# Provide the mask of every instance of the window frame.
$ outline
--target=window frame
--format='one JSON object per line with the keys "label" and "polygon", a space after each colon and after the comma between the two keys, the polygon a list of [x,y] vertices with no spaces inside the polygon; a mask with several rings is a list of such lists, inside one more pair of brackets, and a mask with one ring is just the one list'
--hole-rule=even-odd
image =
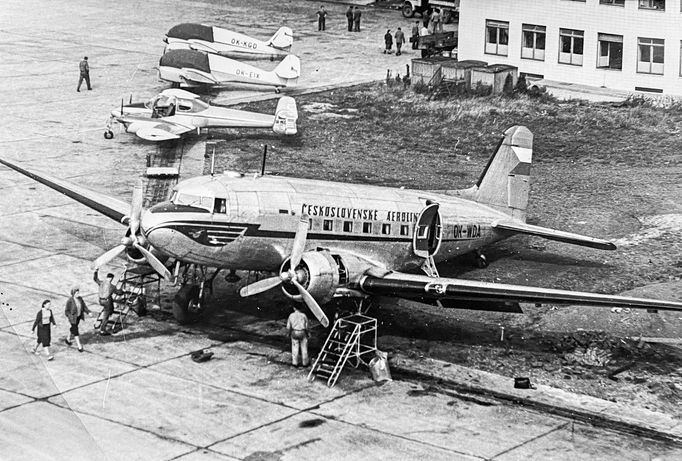
{"label": "window frame", "polygon": [[[540,61],[545,61],[547,30],[546,26],[533,24],[522,24],[521,56],[521,59]],[[526,47],[526,33],[532,34],[533,47]],[[538,48],[538,38],[542,35],[543,41],[542,48]],[[531,50],[531,56],[524,56],[524,50]]]}
{"label": "window frame", "polygon": [[[486,18],[484,48],[484,54],[503,56],[508,56],[509,38],[509,21],[487,20]],[[489,29],[495,28],[496,32],[495,36],[496,42],[489,42]],[[506,43],[500,43],[502,35],[499,31],[506,30]],[[490,46],[489,45],[494,45],[494,52]]]}
{"label": "window frame", "polygon": [[[625,5],[625,0],[599,0],[599,4],[602,5],[611,6],[624,7]],[[618,3],[615,2],[620,2]]]}
{"label": "window frame", "polygon": [[[623,63],[623,44],[624,40],[622,35],[603,33],[598,33],[597,42],[597,64],[596,68],[606,70],[622,71]],[[620,53],[620,67],[611,67],[611,65],[600,65],[600,59],[604,57],[608,57],[609,64],[611,63],[612,59],[610,52],[611,50],[611,45],[609,45],[609,54],[606,56],[602,56],[602,42],[607,43],[620,43],[621,52]],[[621,39],[618,41],[604,39],[607,37],[618,37]]]}
{"label": "window frame", "polygon": [[343,221],[343,228],[342,226],[343,232],[353,233],[353,221]]}
{"label": "window frame", "polygon": [[391,224],[389,223],[382,223],[381,232],[382,235],[391,235]]}
{"label": "window frame", "polygon": [[[665,39],[660,39],[648,37],[638,37],[637,42],[637,65],[636,72],[640,74],[657,75],[664,75],[665,55]],[[649,61],[642,61],[642,46],[647,46],[649,49],[648,53],[649,57]],[[655,48],[661,48],[661,62],[655,62],[656,53],[655,52]],[[648,66],[648,70],[642,70],[641,66],[646,63]],[[654,67],[656,64],[656,69],[660,69],[660,71],[654,71]]]}
{"label": "window frame", "polygon": [[400,227],[400,235],[403,236],[408,236],[410,235],[409,230],[409,225],[407,224],[401,224]]}
{"label": "window frame", "polygon": [[[560,64],[576,66],[582,66],[584,61],[584,31],[582,30],[561,28],[559,30],[559,44],[558,63]],[[563,39],[566,37],[570,38],[570,46],[571,52],[569,53],[563,52]],[[582,41],[582,49],[580,54],[575,53],[575,43],[578,38]],[[568,61],[562,61],[562,55],[569,55]],[[574,62],[574,57],[580,56],[579,63]]]}
{"label": "window frame", "polygon": [[322,228],[323,231],[333,231],[334,229],[334,221],[331,219],[323,219],[323,223]]}
{"label": "window frame", "polygon": [[[657,11],[665,11],[665,0],[638,0],[638,9],[642,10]],[[654,5],[654,4],[658,2],[662,2],[663,4],[663,8],[659,8]],[[645,2],[649,4],[649,6],[642,6]]]}

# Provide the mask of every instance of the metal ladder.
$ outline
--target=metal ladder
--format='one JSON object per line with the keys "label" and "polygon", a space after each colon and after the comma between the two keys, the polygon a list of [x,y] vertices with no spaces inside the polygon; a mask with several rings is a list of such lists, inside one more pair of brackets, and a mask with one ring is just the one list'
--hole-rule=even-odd
{"label": "metal ladder", "polygon": [[[126,318],[132,309],[139,316],[146,314],[147,298],[145,291],[146,286],[152,284],[156,284],[156,294],[155,299],[158,304],[160,296],[160,284],[161,276],[152,269],[144,266],[140,266],[132,268],[127,268],[121,281],[121,289],[122,293],[113,297],[113,311],[109,317],[106,325],[113,331],[119,331],[124,328]],[[102,310],[99,314],[94,324],[94,329],[100,329],[102,318],[104,311]]]}
{"label": "metal ladder", "polygon": [[334,387],[346,363],[350,361],[356,369],[360,364],[368,364],[362,357],[368,354],[375,355],[377,349],[376,345],[377,337],[377,319],[360,314],[355,314],[347,317],[339,318],[335,323],[321,351],[309,372],[308,379],[313,382],[317,377],[326,381],[327,387]]}

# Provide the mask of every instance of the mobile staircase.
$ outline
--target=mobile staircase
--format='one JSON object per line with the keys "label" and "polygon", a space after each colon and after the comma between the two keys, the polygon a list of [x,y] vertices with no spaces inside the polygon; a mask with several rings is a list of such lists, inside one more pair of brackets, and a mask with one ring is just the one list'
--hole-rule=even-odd
{"label": "mobile staircase", "polygon": [[[121,293],[113,296],[114,308],[107,322],[107,326],[113,333],[124,329],[126,319],[131,310],[139,316],[145,315],[147,310],[147,303],[150,291],[154,294],[153,299],[158,304],[160,297],[160,286],[161,276],[152,269],[144,266],[127,268],[120,282],[120,287]],[[100,329],[103,315],[103,309],[99,314],[94,324],[94,329]],[[151,284],[152,290],[147,289]]]}
{"label": "mobile staircase", "polygon": [[360,314],[355,314],[340,318],[336,321],[321,351],[310,370],[308,377],[309,381],[313,381],[317,378],[326,381],[327,387],[334,387],[346,363],[350,363],[355,369],[362,364],[369,364],[362,358],[367,355],[374,356],[377,350],[377,319]]}

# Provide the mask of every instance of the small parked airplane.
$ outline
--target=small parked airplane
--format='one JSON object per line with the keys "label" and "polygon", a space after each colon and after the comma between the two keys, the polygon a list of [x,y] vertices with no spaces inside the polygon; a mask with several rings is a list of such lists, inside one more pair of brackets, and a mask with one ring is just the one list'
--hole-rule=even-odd
{"label": "small parked airplane", "polygon": [[266,71],[250,65],[228,58],[213,54],[209,54],[193,50],[170,50],[161,57],[159,64],[159,78],[185,86],[216,85],[221,85],[233,83],[242,83],[258,85],[274,86],[277,92],[283,87],[295,86],[300,75],[300,59],[293,55],[288,55],[271,71]]}
{"label": "small parked airplane", "polygon": [[[124,252],[135,263],[147,263],[166,279],[173,277],[168,267],[174,268],[174,279],[182,284],[173,301],[173,312],[179,322],[185,322],[204,309],[214,278],[224,268],[279,272],[275,277],[263,279],[241,288],[241,296],[251,296],[279,286],[290,299],[303,302],[325,327],[330,322],[320,306],[336,297],[361,300],[374,295],[391,296],[454,308],[521,312],[519,302],[626,307],[682,311],[682,302],[677,302],[439,277],[435,264],[466,253],[477,252],[484,246],[519,233],[605,250],[616,249],[609,241],[526,224],[533,135],[524,127],[509,128],[475,186],[458,192],[456,196],[423,191],[276,176],[233,173],[195,177],[176,184],[170,199],[143,211],[141,187],[134,190],[132,205],[46,174],[34,172],[0,159],[1,163],[56,190],[105,215],[129,226],[120,245],[104,253],[93,264],[98,268]],[[421,268],[425,274],[405,273]]]}
{"label": "small parked airplane", "polygon": [[103,137],[109,139],[114,138],[111,126],[114,121],[124,127],[127,132],[134,133],[141,138],[150,141],[161,141],[177,139],[183,134],[195,130],[199,131],[203,128],[271,128],[276,134],[293,135],[297,132],[296,123],[298,116],[295,100],[287,95],[279,99],[274,115],[265,114],[214,106],[202,101],[199,96],[181,89],[167,89],[147,102],[124,105],[119,109],[112,110],[109,123]]}
{"label": "small parked airplane", "polygon": [[263,41],[235,32],[218,27],[192,23],[183,23],[172,27],[167,33],[164,41],[168,44],[165,50],[189,49],[241,59],[273,59],[285,57],[289,52],[293,43],[293,31],[288,27],[281,27],[268,41]]}

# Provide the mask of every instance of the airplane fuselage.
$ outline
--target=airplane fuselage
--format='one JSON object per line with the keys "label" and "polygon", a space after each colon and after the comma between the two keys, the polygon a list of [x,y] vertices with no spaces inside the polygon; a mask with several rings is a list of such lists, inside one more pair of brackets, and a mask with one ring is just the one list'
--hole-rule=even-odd
{"label": "airplane fuselage", "polygon": [[197,197],[196,206],[178,205],[187,197],[157,205],[144,214],[142,224],[146,237],[153,246],[182,261],[215,267],[237,267],[249,270],[276,270],[290,253],[297,226],[302,215],[308,216],[310,223],[306,249],[322,248],[360,256],[374,265],[399,270],[413,270],[424,261],[413,252],[413,236],[416,220],[428,200],[439,203],[442,229],[441,247],[434,258],[437,263],[470,252],[508,236],[490,227],[497,220],[510,218],[503,213],[465,199],[422,191],[284,177],[219,175],[221,176],[193,178],[178,185],[178,193]]}

